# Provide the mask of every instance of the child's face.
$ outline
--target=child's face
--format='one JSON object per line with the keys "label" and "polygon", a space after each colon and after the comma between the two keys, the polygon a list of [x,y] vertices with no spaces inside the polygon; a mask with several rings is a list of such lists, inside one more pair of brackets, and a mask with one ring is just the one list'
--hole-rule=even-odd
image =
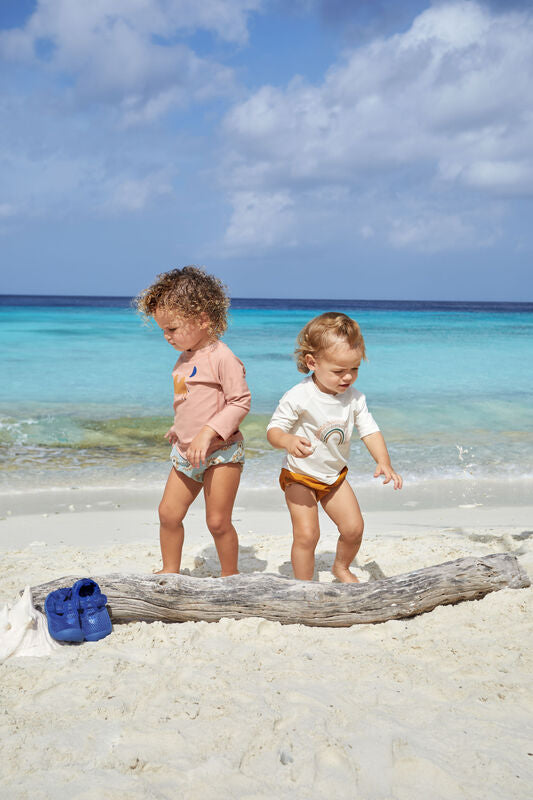
{"label": "child's face", "polygon": [[313,356],[306,355],[306,362],[309,369],[313,371],[313,379],[321,391],[331,394],[341,394],[355,382],[362,357],[360,349],[354,349],[344,342],[340,342]]}
{"label": "child's face", "polygon": [[202,313],[196,319],[185,318],[176,313],[163,309],[157,309],[153,315],[156,322],[163,332],[166,339],[172,347],[179,351],[192,350],[198,349],[206,345],[212,338],[210,330],[208,315]]}

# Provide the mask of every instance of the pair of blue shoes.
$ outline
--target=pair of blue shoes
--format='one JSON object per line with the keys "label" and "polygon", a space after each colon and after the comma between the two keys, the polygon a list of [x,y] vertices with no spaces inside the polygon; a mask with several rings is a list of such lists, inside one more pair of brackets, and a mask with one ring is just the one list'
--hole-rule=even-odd
{"label": "pair of blue shoes", "polygon": [[55,640],[68,642],[96,641],[108,635],[112,629],[110,617],[106,607],[107,597],[101,591],[97,583],[87,577],[79,580],[70,588],[60,588],[48,594],[45,600],[44,607],[50,634]]}

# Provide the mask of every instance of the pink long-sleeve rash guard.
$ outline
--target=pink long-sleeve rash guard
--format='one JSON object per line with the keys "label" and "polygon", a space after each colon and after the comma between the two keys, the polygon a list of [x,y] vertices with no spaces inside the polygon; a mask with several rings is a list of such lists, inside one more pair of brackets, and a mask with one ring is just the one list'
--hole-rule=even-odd
{"label": "pink long-sleeve rash guard", "polygon": [[250,410],[251,394],[246,382],[244,365],[224,343],[218,340],[198,350],[184,351],[180,356],[172,372],[174,384],[174,422],[172,428],[178,437],[177,448],[184,457],[191,442],[204,425],[208,425],[218,434],[209,446],[208,455],[223,446],[232,444],[243,439],[239,425]]}

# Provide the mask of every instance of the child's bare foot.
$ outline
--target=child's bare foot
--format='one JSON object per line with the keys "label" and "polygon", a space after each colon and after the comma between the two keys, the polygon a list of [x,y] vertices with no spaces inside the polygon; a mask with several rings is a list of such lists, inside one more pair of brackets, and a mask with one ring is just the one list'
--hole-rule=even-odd
{"label": "child's bare foot", "polygon": [[332,569],[333,574],[340,582],[345,583],[359,583],[358,578],[346,567],[338,565],[334,563]]}

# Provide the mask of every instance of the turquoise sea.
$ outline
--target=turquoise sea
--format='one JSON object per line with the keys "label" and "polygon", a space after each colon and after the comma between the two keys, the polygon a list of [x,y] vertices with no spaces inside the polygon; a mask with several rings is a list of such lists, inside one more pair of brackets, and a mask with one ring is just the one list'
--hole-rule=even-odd
{"label": "turquoise sea", "polygon": [[[363,331],[369,360],[361,368],[357,384],[385,435],[394,464],[410,485],[444,480],[510,482],[533,478],[533,369],[533,304],[272,300],[235,299],[232,304],[231,322],[224,340],[245,363],[253,400],[252,411],[244,424],[248,458],[242,485],[259,488],[275,486],[281,456],[266,443],[265,426],[282,393],[302,378],[292,359],[296,334],[309,318],[325,310],[340,309],[357,319]],[[168,470],[168,447],[162,436],[171,421],[172,383],[169,375],[177,356],[156,327],[143,323],[126,298],[1,297],[0,302],[0,453],[1,467],[0,490],[91,485],[161,484]],[[350,474],[356,484],[372,483],[373,465],[363,445],[353,441]]]}

